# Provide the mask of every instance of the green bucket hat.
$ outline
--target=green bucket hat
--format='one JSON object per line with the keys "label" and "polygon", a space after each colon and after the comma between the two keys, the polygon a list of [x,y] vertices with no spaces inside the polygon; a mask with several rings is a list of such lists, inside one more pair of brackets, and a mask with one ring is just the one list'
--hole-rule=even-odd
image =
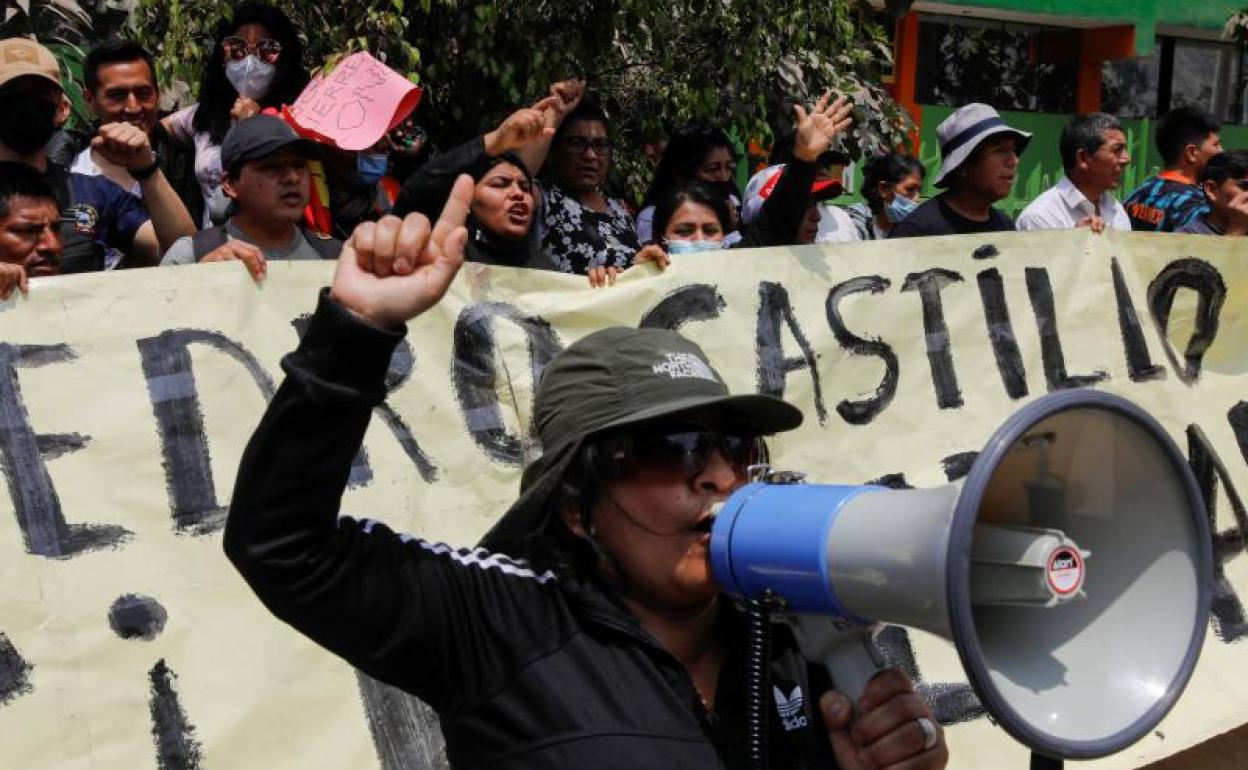
{"label": "green bucket hat", "polygon": [[799,408],[770,395],[732,395],[699,346],[671,330],[615,327],[598,330],[577,341],[553,359],[542,374],[535,396],[535,426],[543,452],[522,474],[520,497],[480,541],[481,548],[518,557],[525,537],[541,529],[546,523],[550,500],[585,441],[595,434],[708,408],[721,412],[725,421],[764,435],[798,428],[804,418]]}

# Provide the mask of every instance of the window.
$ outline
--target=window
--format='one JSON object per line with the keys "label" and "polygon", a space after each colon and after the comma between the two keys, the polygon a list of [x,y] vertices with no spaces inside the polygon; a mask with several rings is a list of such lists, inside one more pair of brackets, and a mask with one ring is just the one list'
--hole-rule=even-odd
{"label": "window", "polygon": [[1067,113],[1075,110],[1075,89],[1070,86],[1077,78],[1078,31],[981,19],[922,15],[920,19],[916,89],[916,100],[920,103],[955,107],[974,102],[988,103],[998,109]]}
{"label": "window", "polygon": [[1152,56],[1105,62],[1102,71],[1102,110],[1124,118],[1155,118],[1174,107],[1189,105],[1199,107],[1212,113],[1224,122],[1248,125],[1248,70],[1243,51],[1234,44],[1169,37],[1158,38]]}

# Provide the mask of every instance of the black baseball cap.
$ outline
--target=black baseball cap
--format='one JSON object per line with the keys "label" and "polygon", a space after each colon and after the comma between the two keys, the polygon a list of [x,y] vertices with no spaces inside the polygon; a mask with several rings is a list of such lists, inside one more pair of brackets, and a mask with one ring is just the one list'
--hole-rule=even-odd
{"label": "black baseball cap", "polygon": [[293,146],[309,159],[318,159],[322,157],[320,147],[313,141],[300,137],[288,123],[273,115],[259,114],[236,122],[226,134],[221,147],[221,167],[228,172],[235,172],[243,162],[266,157],[287,146]]}
{"label": "black baseball cap", "polygon": [[536,391],[534,422],[543,453],[523,471],[520,497],[481,540],[482,548],[515,556],[522,555],[524,538],[546,526],[550,500],[587,438],[609,431],[678,417],[686,412],[710,410],[719,414],[726,425],[764,435],[798,428],[804,418],[800,409],[779,398],[760,394],[732,395],[699,346],[672,330],[611,327],[586,335],[555,357],[543,372]]}

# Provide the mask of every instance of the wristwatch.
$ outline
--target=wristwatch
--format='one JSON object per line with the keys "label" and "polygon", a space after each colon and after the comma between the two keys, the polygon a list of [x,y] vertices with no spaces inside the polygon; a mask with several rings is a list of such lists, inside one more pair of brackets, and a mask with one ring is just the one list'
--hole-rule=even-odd
{"label": "wristwatch", "polygon": [[146,166],[135,169],[127,169],[130,176],[137,181],[142,182],[147,180],[159,170],[161,158],[157,153],[153,152],[153,160],[151,164]]}

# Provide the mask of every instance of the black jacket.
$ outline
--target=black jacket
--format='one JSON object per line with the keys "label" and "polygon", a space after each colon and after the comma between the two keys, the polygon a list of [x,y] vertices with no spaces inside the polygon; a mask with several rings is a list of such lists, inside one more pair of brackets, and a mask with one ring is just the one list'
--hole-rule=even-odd
{"label": "black jacket", "polygon": [[[422,213],[432,221],[437,219],[458,176],[464,173],[479,181],[496,161],[485,153],[483,137],[477,137],[448,151],[437,154],[404,182],[390,213],[402,217],[414,211]],[[556,266],[542,253],[536,241],[534,228],[530,228],[529,237],[519,242],[497,237],[483,228],[470,217],[467,226],[470,238],[464,255],[467,261],[506,266],[550,270],[556,270]],[[535,199],[533,210],[537,211],[538,205]]]}
{"label": "black jacket", "polygon": [[810,198],[810,191],[815,181],[816,165],[793,157],[785,166],[770,195],[764,202],[754,220],[742,227],[742,238],[728,248],[752,248],[796,245],[799,230],[805,217]]}
{"label": "black jacket", "polygon": [[[544,567],[481,550],[457,549],[396,533],[380,522],[337,517],[341,495],[373,408],[382,402],[387,364],[401,334],[364,325],[324,295],[297,350],[282,362],[288,376],[273,399],[242,460],[225,533],[225,551],[266,606],[285,621],[369,675],[422,698],[439,713],[451,765],[460,768],[744,768],[743,644],[737,612],[723,613],[730,657],[719,685],[716,713],[708,716],[684,667],[660,645],[596,578],[552,555]],[[774,767],[833,767],[826,733],[811,709],[827,682],[812,685],[786,627],[775,626],[769,713]]]}

